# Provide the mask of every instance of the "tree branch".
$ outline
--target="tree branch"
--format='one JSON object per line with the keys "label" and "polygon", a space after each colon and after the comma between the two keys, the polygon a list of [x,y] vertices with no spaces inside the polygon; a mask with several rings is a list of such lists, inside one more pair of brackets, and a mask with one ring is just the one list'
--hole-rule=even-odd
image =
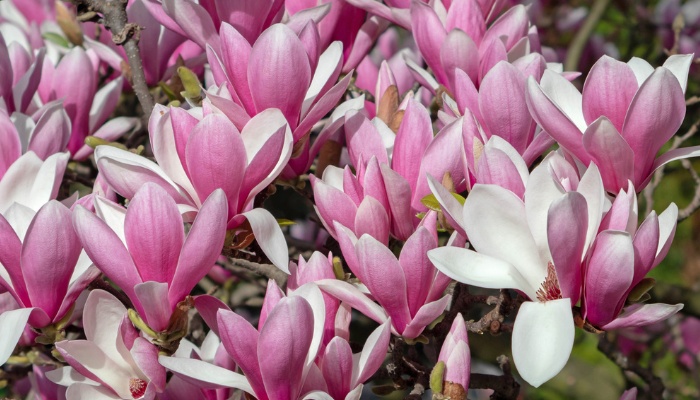
{"label": "tree branch", "polygon": [[575,71],[578,67],[582,53],[595,27],[602,16],[610,1],[611,0],[596,0],[591,9],[583,25],[574,38],[569,47],[564,66],[565,71]]}
{"label": "tree branch", "polygon": [[608,336],[608,334],[602,334],[599,341],[598,349],[604,354],[620,368],[625,372],[630,372],[636,375],[648,384],[647,392],[648,398],[655,399],[661,399],[665,390],[663,382],[660,378],[653,374],[650,368],[644,368],[639,364],[632,361],[618,350],[614,342]]}
{"label": "tree branch", "polygon": [[112,38],[115,44],[123,46],[129,62],[130,72],[126,75],[131,77],[130,82],[142,108],[144,115],[145,126],[147,126],[148,120],[154,107],[154,100],[149,91],[144,72],[143,65],[138,44],[141,27],[136,24],[129,23],[126,12],[127,0],[72,0],[76,5],[84,7],[83,13],[97,13],[102,14],[103,18],[102,22],[107,29],[112,32]]}

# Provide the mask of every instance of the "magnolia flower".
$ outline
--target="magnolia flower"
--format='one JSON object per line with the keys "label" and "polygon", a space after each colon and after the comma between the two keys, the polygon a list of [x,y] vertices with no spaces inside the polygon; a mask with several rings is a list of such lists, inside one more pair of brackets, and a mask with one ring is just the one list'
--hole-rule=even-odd
{"label": "magnolia flower", "polygon": [[225,193],[228,205],[227,229],[237,229],[247,221],[261,248],[272,262],[285,272],[288,267],[288,253],[282,232],[273,216],[266,210],[254,207],[255,196],[273,182],[287,163],[292,151],[292,136],[286,120],[279,110],[269,109],[253,117],[240,132],[224,115],[197,108],[188,112],[180,108],[168,108],[156,106],[151,116],[149,127],[153,151],[158,164],[127,151],[108,146],[98,146],[95,152],[95,160],[102,176],[117,193],[129,199],[133,198],[139,188],[148,182],[153,182],[165,190],[175,201],[188,221],[203,208],[203,200],[220,187]]}
{"label": "magnolia flower", "polygon": [[286,298],[275,286],[269,290],[257,329],[242,317],[226,308],[206,311],[204,315],[216,315],[216,322],[209,325],[218,332],[226,350],[245,375],[199,360],[160,356],[161,364],[181,377],[195,380],[201,385],[212,388],[229,387],[243,390],[261,400],[273,399],[286,400],[300,399],[310,392],[327,390],[320,370],[314,363],[322,340],[325,314],[324,300],[320,291],[314,284],[307,284]]}
{"label": "magnolia flower", "polygon": [[11,42],[8,47],[5,41],[4,34],[0,34],[0,69],[2,73],[0,80],[0,109],[3,109],[10,115],[15,112],[33,112],[29,108],[40,82],[42,74],[42,67],[44,60],[45,50],[40,50],[34,58],[29,52],[16,42]]}
{"label": "magnolia flower", "polygon": [[240,115],[233,122],[240,128],[242,123],[269,108],[280,109],[291,129],[295,143],[306,137],[313,126],[334,108],[345,92],[352,74],[348,74],[337,83],[342,67],[343,51],[342,42],[334,42],[326,49],[322,49],[314,38],[318,37],[317,27],[312,22],[297,32],[283,24],[275,24],[264,31],[252,46],[240,32],[225,22],[221,27],[221,50],[207,47],[207,54],[216,85],[227,85],[232,101],[226,103],[227,107],[220,107],[213,97],[212,102],[230,115]]}
{"label": "magnolia flower", "polygon": [[364,234],[359,239],[348,229],[336,222],[336,232],[339,232],[339,242],[349,268],[368,290],[370,295],[378,302],[378,306],[356,287],[349,283],[338,280],[322,280],[316,282],[323,290],[380,323],[390,318],[392,322],[392,331],[396,334],[411,339],[418,337],[428,325],[440,316],[451,299],[450,295],[442,295],[449,282],[449,278],[436,270],[429,261],[426,252],[437,247],[436,212],[429,212],[417,230],[406,241],[398,259],[391,250],[368,234]]}
{"label": "magnolia flower", "polygon": [[31,210],[16,203],[4,216],[0,215],[0,240],[3,244],[0,254],[0,285],[11,293],[20,308],[4,312],[0,317],[0,337],[4,337],[0,344],[0,365],[6,362],[22,334],[27,323],[32,327],[39,329],[54,325],[57,330],[62,329],[69,321],[75,301],[88,284],[98,276],[99,272],[83,252],[80,243],[71,223],[71,211],[59,202],[53,200],[42,206],[36,214]]}
{"label": "magnolia flower", "polygon": [[450,392],[465,394],[469,387],[471,368],[471,355],[469,347],[466,326],[462,316],[459,312],[453,322],[449,332],[446,336],[438,357],[438,362],[442,362],[446,365],[442,376],[444,383],[443,395],[449,396]]}
{"label": "magnolia flower", "polygon": [[[582,318],[595,328],[607,330],[645,326],[665,319],[682,309],[683,305],[653,304],[640,304],[639,299],[644,292],[630,296],[639,285],[648,291],[648,283],[643,283],[645,275],[662,261],[668,252],[676,229],[678,207],[673,203],[659,215],[653,210],[637,228],[638,215],[635,188],[630,184],[627,191],[621,190],[601,223],[600,230],[583,268]],[[636,304],[627,305],[628,301]]]}
{"label": "magnolia flower", "polygon": [[539,84],[532,77],[527,80],[527,103],[534,120],[556,140],[560,145],[584,164],[595,163],[600,167],[606,190],[613,193],[626,188],[629,179],[638,191],[643,189],[656,169],[671,161],[700,155],[700,147],[683,148],[670,151],[656,159],[656,154],[681,126],[686,108],[684,96],[692,55],[673,55],[663,65],[655,70],[647,62],[634,57],[626,64],[605,56],[595,63],[586,80],[582,94],[563,77],[550,71],[545,71]]}
{"label": "magnolia flower", "polygon": [[79,400],[108,399],[154,399],[156,392],[161,392],[165,386],[166,376],[164,368],[158,364],[158,349],[144,338],[140,337],[128,318],[125,306],[111,294],[102,290],[92,290],[89,295],[83,313],[83,324],[86,340],[65,340],[56,344],[56,349],[69,365],[46,373],[47,377],[55,383],[68,387],[67,398]]}
{"label": "magnolia flower", "polygon": [[214,191],[206,200],[186,236],[182,218],[176,204],[163,188],[148,182],[134,196],[127,210],[111,202],[97,201],[96,207],[99,217],[78,206],[73,219],[77,233],[87,252],[100,270],[125,292],[142,318],[150,328],[156,331],[166,331],[177,304],[185,299],[195,285],[206,275],[220,254],[226,234],[226,199],[221,190]]}
{"label": "magnolia flower", "polygon": [[[524,202],[511,191],[495,185],[479,184],[474,186],[463,207],[461,222],[474,250],[448,246],[428,251],[428,257],[441,272],[458,281],[485,288],[510,288],[520,290],[531,300],[522,305],[517,315],[513,329],[512,345],[514,362],[523,378],[534,386],[539,386],[557,374],[565,365],[573,346],[574,330],[572,307],[577,303],[581,293],[581,264],[598,231],[604,205],[604,191],[599,173],[595,165],[591,165],[579,181],[575,171],[567,171],[562,159],[552,156],[534,170],[527,183]],[[435,196],[443,197],[438,191]]]}
{"label": "magnolia flower", "polygon": [[81,47],[74,47],[55,66],[48,59],[44,60],[41,80],[37,92],[42,105],[62,98],[64,107],[71,121],[71,132],[68,148],[74,158],[81,160],[87,158],[92,152],[92,148],[84,144],[84,140],[89,134],[109,141],[114,140],[135,127],[139,119],[130,117],[121,117],[105,122],[115,109],[122,89],[123,78],[115,79],[98,90],[97,85],[98,74],[92,60],[98,56],[93,50],[84,51]]}
{"label": "magnolia flower", "polygon": [[531,29],[525,5],[518,5],[511,8],[503,14],[487,29],[486,20],[476,0],[456,0],[449,9],[446,17],[440,18],[438,9],[417,1],[411,3],[411,25],[415,40],[423,57],[435,76],[435,79],[426,71],[407,60],[408,65],[416,72],[416,79],[434,92],[442,85],[454,92],[456,88],[455,70],[463,70],[477,87],[490,69],[500,61],[510,62],[530,53],[539,51],[539,40],[537,36],[536,28]]}

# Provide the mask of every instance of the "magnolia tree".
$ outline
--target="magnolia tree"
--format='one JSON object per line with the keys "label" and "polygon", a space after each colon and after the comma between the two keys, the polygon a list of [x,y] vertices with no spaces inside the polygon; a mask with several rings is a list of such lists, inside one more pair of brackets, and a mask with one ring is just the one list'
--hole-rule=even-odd
{"label": "magnolia tree", "polygon": [[[544,46],[534,22],[545,19],[547,5],[485,0],[72,0],[7,0],[0,3],[0,394],[19,399],[356,399],[390,395],[412,399],[518,398],[523,390],[534,393],[566,367],[576,339],[598,338],[600,351],[619,366],[628,380],[622,399],[661,398],[666,388],[651,366],[636,362],[646,350],[644,335],[663,336],[670,325],[682,331],[681,340],[664,339],[676,362],[697,369],[697,320],[683,317],[683,304],[655,302],[654,280],[646,275],[668,255],[678,222],[699,207],[700,197],[681,210],[673,203],[654,212],[653,197],[667,163],[679,160],[699,180],[687,158],[700,155],[700,147],[680,147],[697,129],[676,137],[695,98],[685,92],[695,56],[678,52],[691,46],[678,5],[660,5],[657,20],[681,19],[665,31],[675,35],[660,66],[635,57],[622,61],[598,52],[589,72],[575,72],[584,45],[607,2],[561,13],[562,32],[579,29],[564,69],[556,50]],[[469,334],[486,334],[470,348]],[[596,385],[586,372],[578,371],[582,381]]]}

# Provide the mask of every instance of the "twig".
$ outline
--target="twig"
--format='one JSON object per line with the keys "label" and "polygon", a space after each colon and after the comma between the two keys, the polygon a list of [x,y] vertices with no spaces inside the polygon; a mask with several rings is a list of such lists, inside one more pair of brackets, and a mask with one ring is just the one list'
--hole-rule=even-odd
{"label": "twig", "polygon": [[271,264],[262,264],[242,259],[235,258],[229,260],[231,261],[224,266],[228,269],[232,269],[239,268],[244,269],[273,280],[277,283],[280,288],[284,288],[287,281],[287,275],[277,267]]}
{"label": "twig", "polygon": [[596,0],[591,9],[583,25],[571,42],[564,65],[565,71],[573,71],[577,69],[585,46],[596,25],[602,16],[610,1],[611,0]]}
{"label": "twig", "polygon": [[661,379],[653,374],[650,368],[645,368],[628,358],[617,349],[615,343],[607,336],[610,334],[602,334],[598,344],[598,349],[625,372],[630,372],[636,375],[649,385],[647,389],[648,398],[655,399],[662,399],[665,388]]}
{"label": "twig", "polygon": [[678,212],[678,216],[677,221],[680,222],[687,218],[700,208],[700,177],[693,167],[691,162],[684,158],[681,162],[684,168],[688,170],[695,183],[695,192],[693,197],[690,203],[685,207]]}
{"label": "twig", "polygon": [[493,389],[494,393],[491,395],[491,399],[498,400],[513,400],[517,399],[520,391],[520,386],[512,375],[512,373],[508,357],[501,355],[497,360],[501,369],[504,374],[501,376],[471,373],[469,389]]}
{"label": "twig", "polygon": [[123,46],[129,62],[131,81],[132,86],[137,97],[142,107],[144,115],[145,126],[147,126],[151,113],[154,107],[154,100],[149,91],[144,72],[143,65],[138,44],[141,27],[128,21],[126,10],[127,0],[72,0],[76,5],[85,7],[87,13],[98,13],[103,15],[103,23],[106,28],[112,32],[112,37],[115,44]]}

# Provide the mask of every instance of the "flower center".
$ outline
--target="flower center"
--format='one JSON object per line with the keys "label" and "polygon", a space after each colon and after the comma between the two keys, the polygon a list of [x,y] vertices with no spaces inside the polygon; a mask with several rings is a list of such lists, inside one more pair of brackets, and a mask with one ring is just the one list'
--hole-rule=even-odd
{"label": "flower center", "polygon": [[129,383],[130,393],[134,399],[141,399],[144,395],[146,391],[147,386],[147,382],[141,379],[137,378],[130,378]]}
{"label": "flower center", "polygon": [[557,277],[555,268],[552,262],[550,261],[547,268],[547,276],[545,280],[540,288],[536,293],[538,301],[543,302],[547,301],[552,300],[562,299],[562,296]]}

